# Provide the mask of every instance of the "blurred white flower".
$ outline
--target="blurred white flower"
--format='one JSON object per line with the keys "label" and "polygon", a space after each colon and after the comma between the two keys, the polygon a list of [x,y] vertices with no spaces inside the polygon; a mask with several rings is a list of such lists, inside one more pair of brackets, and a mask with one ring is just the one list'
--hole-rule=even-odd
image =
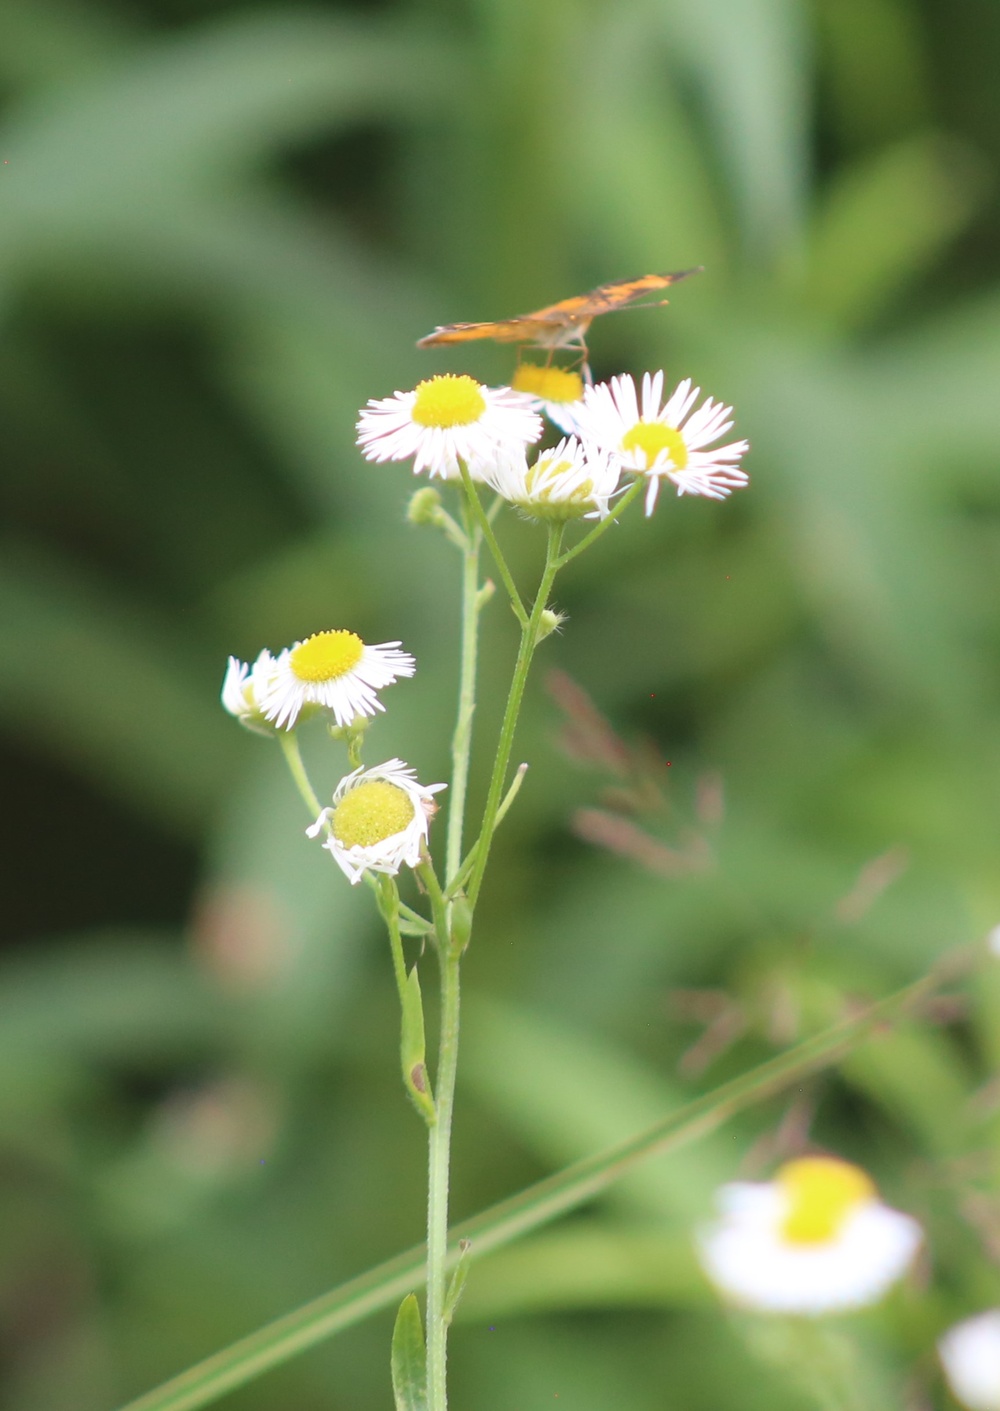
{"label": "blurred white flower", "polygon": [[367,459],[380,462],[414,459],[414,474],[427,470],[431,478],[460,479],[459,460],[464,461],[475,479],[479,477],[482,462],[490,463],[498,452],[517,450],[541,437],[543,424],[527,397],[508,388],[489,389],[468,375],[445,374],[421,381],[413,391],[395,393],[392,397],[368,401],[357,423],[358,443]]}
{"label": "blurred white flower", "polygon": [[705,1270],[722,1293],[738,1305],[767,1312],[816,1316],[863,1306],[877,1301],[910,1264],[923,1238],[917,1221],[882,1204],[870,1178],[858,1167],[831,1157],[804,1157],[782,1166],[771,1183],[762,1184],[736,1183],[723,1187],[716,1198],[722,1214],[699,1238],[699,1254]]}
{"label": "blurred white flower", "polygon": [[428,836],[429,824],[437,808],[433,795],[448,786],[442,783],[424,787],[417,782],[414,771],[397,758],[367,770],[357,769],[340,781],[334,793],[331,807],[323,809],[315,823],[306,830],[311,838],[326,830],[324,845],[353,885],[367,872],[395,875],[404,864],[413,868],[420,861],[421,849]]}
{"label": "blurred white flower", "polygon": [[221,699],[223,707],[243,725],[256,733],[273,736],[276,728],[263,716],[260,701],[270,686],[275,666],[275,660],[265,648],[252,666],[230,655],[222,688]]}
{"label": "blurred white flower", "polygon": [[399,678],[413,676],[415,669],[414,657],[399,649],[399,641],[367,646],[355,633],[345,630],[331,630],[315,634],[283,650],[271,665],[259,688],[255,686],[256,703],[263,716],[279,728],[292,729],[305,708],[317,707],[332,711],[338,726],[348,726],[358,716],[370,716],[385,709],[375,693]]}
{"label": "blurred white flower", "polygon": [[585,389],[583,408],[578,418],[581,436],[598,444],[617,458],[623,470],[649,478],[644,508],[649,516],[656,502],[661,479],[666,478],[675,484],[679,494],[695,494],[720,500],[748,482],[748,476],[737,464],[750,445],[744,440],[706,449],[732,427],[731,408],[709,398],[695,411],[695,404],[702,393],[685,378],[661,408],[664,373],[643,374],[640,400],[633,378],[627,374]]}
{"label": "blurred white flower", "polygon": [[956,1398],[971,1411],[1000,1411],[1000,1307],[968,1319],[954,1326],[939,1341],[939,1354],[951,1389]]}
{"label": "blurred white flower", "polygon": [[529,465],[523,452],[515,456],[501,458],[482,471],[485,481],[502,496],[527,514],[537,519],[562,520],[581,517],[604,518],[609,514],[609,501],[618,486],[620,472],[616,462],[596,447],[585,447],[571,436],[562,440],[552,449],[540,452],[533,464]]}
{"label": "blurred white flower", "polygon": [[991,954],[1000,958],[1000,925],[992,928],[988,934],[986,939],[987,947]]}

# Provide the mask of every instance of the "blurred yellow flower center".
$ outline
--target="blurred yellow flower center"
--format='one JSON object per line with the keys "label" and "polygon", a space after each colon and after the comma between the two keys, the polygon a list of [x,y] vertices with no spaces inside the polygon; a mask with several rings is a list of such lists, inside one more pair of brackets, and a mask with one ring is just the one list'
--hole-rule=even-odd
{"label": "blurred yellow flower center", "polygon": [[581,399],[583,392],[582,378],[579,373],[556,367],[547,367],[527,363],[519,365],[510,384],[516,390],[536,396],[553,403],[571,403]]}
{"label": "blurred yellow flower center", "polygon": [[412,417],[417,424],[427,427],[446,428],[474,423],[483,415],[486,405],[478,383],[468,375],[445,374],[423,381],[417,385]]}
{"label": "blurred yellow flower center", "polygon": [[415,810],[412,800],[404,790],[386,780],[368,780],[359,784],[347,793],[333,811],[331,827],[334,835],[345,847],[370,847],[404,830],[414,818]]}
{"label": "blurred yellow flower center", "polygon": [[638,421],[623,437],[620,448],[624,451],[638,450],[643,454],[647,467],[651,467],[665,451],[675,469],[683,469],[688,463],[688,451],[681,433],[675,429],[658,422]]}
{"label": "blurred yellow flower center", "polygon": [[346,630],[333,630],[315,634],[296,647],[291,653],[290,662],[292,672],[300,681],[314,683],[336,680],[353,670],[361,660],[365,643],[355,634]]}
{"label": "blurred yellow flower center", "polygon": [[785,1164],[777,1173],[776,1182],[789,1203],[781,1227],[781,1235],[792,1244],[810,1245],[825,1243],[837,1237],[846,1218],[858,1207],[876,1195],[876,1188],[866,1173],[858,1167],[833,1158],[808,1156]]}

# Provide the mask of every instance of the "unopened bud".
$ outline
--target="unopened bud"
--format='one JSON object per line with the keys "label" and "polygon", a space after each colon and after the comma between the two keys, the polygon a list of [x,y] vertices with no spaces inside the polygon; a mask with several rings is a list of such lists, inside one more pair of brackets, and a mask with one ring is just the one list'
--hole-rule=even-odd
{"label": "unopened bud", "polygon": [[566,615],[550,609],[544,609],[540,617],[536,640],[540,642],[554,632],[559,631],[566,620]]}
{"label": "unopened bud", "polygon": [[440,525],[443,521],[441,495],[432,487],[423,487],[414,493],[409,503],[406,514],[408,522],[417,525]]}

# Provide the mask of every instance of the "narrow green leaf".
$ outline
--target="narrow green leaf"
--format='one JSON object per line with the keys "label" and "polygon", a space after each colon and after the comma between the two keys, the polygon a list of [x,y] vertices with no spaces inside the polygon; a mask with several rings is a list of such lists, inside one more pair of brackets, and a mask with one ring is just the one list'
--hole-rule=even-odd
{"label": "narrow green leaf", "polygon": [[[855,1018],[835,1026],[676,1110],[649,1130],[606,1151],[571,1165],[454,1228],[448,1268],[458,1265],[462,1241],[471,1241],[476,1259],[590,1201],[646,1158],[679,1149],[709,1134],[740,1111],[782,1091],[839,1060],[863,1034],[918,1007],[933,993],[973,967],[975,953],[961,951],[945,957],[928,975],[872,1005]],[[424,1271],[425,1249],[421,1244],[270,1323],[124,1406],[120,1411],[194,1411],[396,1301],[419,1285]]]}
{"label": "narrow green leaf", "polygon": [[400,1305],[395,1324],[392,1341],[391,1368],[396,1411],[427,1411],[426,1353],[418,1301],[414,1294],[409,1294]]}
{"label": "narrow green leaf", "polygon": [[413,1100],[421,1111],[433,1118],[434,1108],[426,1066],[424,1021],[421,992],[416,965],[408,972],[406,984],[400,995],[402,1007],[401,1032],[401,1057],[404,1080]]}

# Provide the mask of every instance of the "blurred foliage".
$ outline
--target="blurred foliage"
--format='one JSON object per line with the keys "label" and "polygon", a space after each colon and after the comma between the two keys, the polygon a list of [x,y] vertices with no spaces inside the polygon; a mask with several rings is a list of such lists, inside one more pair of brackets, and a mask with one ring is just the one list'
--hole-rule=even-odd
{"label": "blurred foliage", "polygon": [[[753,444],[751,489],[726,505],[664,499],[653,520],[626,522],[560,581],[567,628],[543,652],[585,688],[631,749],[629,790],[558,745],[563,712],[536,679],[516,750],[532,770],[500,839],[473,952],[457,1142],[455,1217],[656,1118],[675,1103],[921,970],[946,947],[1000,922],[1000,477],[1000,88],[1000,9],[990,0],[403,0],[396,5],[8,0],[0,10],[0,399],[3,421],[0,707],[7,792],[0,1046],[2,1408],[106,1411],[203,1354],[421,1237],[424,1139],[395,1081],[395,997],[374,911],[303,837],[301,806],[273,749],[236,729],[216,703],[225,659],[336,624],[404,642],[421,664],[377,726],[378,749],[443,778],[454,694],[457,565],[430,533],[405,526],[406,469],[364,466],[352,444],[357,406],[450,367],[503,380],[508,354],[482,346],[458,363],[412,346],[436,323],[523,311],[614,277],[705,264],[663,312],[633,312],[594,327],[594,374],[665,365],[731,403]],[[944,1405],[928,1350],[946,1322],[997,1298],[1000,1251],[1000,977],[986,972],[962,1001],[864,1045],[832,1076],[630,1179],[596,1209],[475,1266],[452,1345],[455,1406],[795,1411],[802,1397],[717,1308],[690,1257],[687,1233],[717,1183],[814,1141],[871,1166],[889,1197],[927,1222],[932,1254],[920,1281],[857,1323],[878,1405],[903,1405],[903,1379]],[[388,1408],[389,1321],[381,1318],[229,1398],[234,1408]],[[496,726],[514,635],[499,599],[488,612],[478,740]],[[532,529],[507,526],[517,570],[530,578],[539,548]],[[304,742],[325,789],[342,765],[320,733]]]}

